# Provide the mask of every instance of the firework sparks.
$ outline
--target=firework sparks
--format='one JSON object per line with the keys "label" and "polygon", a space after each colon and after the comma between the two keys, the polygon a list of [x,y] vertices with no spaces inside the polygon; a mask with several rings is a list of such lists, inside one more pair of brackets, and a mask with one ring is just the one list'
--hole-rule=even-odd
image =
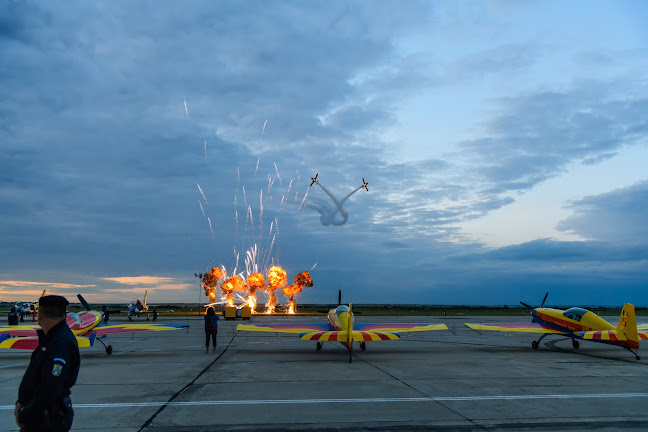
{"label": "firework sparks", "polygon": [[188,108],[187,106],[186,99],[184,99],[184,105],[186,116],[186,118],[189,118]]}
{"label": "firework sparks", "polygon": [[206,215],[203,207],[201,202],[198,199],[197,203],[198,202],[202,213],[205,218],[206,216]]}
{"label": "firework sparks", "polygon": [[221,284],[221,291],[222,295],[226,296],[227,300],[227,306],[233,306],[234,302],[233,295],[234,291],[243,292],[247,292],[247,286],[243,280],[240,276],[236,275],[236,276],[231,277]]}
{"label": "firework sparks", "polygon": [[267,121],[268,120],[265,120],[262,131],[261,135],[263,135],[264,132],[266,127]]}
{"label": "firework sparks", "polygon": [[202,196],[206,203],[208,203],[208,201],[202,189],[198,183],[197,182],[197,186]]}
{"label": "firework sparks", "polygon": [[206,161],[208,157],[207,156],[207,144],[205,139],[204,141],[204,153],[205,159]]}

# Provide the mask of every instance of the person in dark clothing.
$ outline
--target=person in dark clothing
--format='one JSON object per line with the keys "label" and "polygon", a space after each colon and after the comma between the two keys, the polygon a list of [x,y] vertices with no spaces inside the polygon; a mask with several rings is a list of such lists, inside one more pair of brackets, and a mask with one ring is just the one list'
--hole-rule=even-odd
{"label": "person in dark clothing", "polygon": [[219,318],[216,314],[213,307],[209,307],[207,310],[204,318],[205,322],[206,348],[205,354],[209,352],[209,346],[210,338],[211,336],[213,347],[213,352],[216,352],[216,343],[218,328],[218,322]]}
{"label": "person in dark clothing", "polygon": [[158,316],[158,312],[157,312],[156,308],[153,308],[153,321],[156,321]]}
{"label": "person in dark clothing", "polygon": [[8,325],[18,325],[19,320],[16,307],[12,307],[8,315]]}
{"label": "person in dark clothing", "polygon": [[110,318],[110,312],[107,306],[103,304],[102,309],[102,310],[104,314],[104,324],[107,324]]}
{"label": "person in dark clothing", "polygon": [[64,297],[50,295],[41,297],[38,312],[38,323],[42,330],[38,330],[39,344],[32,354],[30,363],[24,375],[19,388],[14,414],[21,432],[40,431],[68,431],[71,427],[74,415],[70,398],[70,389],[76,382],[80,365],[80,357],[76,338],[68,326],[65,319],[68,302]]}

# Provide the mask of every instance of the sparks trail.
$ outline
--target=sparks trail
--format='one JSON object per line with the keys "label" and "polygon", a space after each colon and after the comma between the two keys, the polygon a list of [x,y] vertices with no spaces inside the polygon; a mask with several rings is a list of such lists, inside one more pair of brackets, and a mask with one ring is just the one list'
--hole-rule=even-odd
{"label": "sparks trail", "polygon": [[268,120],[265,120],[262,131],[261,135],[263,135],[264,132],[266,127],[267,121]]}
{"label": "sparks trail", "polygon": [[184,99],[184,106],[187,120],[189,117],[189,115],[187,106],[186,99]]}
{"label": "sparks trail", "polygon": [[198,183],[197,182],[197,186],[202,196],[206,203],[208,203],[208,201],[202,189]]}

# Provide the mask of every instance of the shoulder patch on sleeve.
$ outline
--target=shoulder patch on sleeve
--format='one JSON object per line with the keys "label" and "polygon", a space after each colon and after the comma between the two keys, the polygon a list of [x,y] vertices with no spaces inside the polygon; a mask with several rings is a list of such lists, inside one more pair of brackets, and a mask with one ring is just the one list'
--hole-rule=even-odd
{"label": "shoulder patch on sleeve", "polygon": [[53,361],[53,365],[51,373],[54,376],[58,376],[62,373],[64,365],[67,364],[65,360],[61,358],[54,358]]}

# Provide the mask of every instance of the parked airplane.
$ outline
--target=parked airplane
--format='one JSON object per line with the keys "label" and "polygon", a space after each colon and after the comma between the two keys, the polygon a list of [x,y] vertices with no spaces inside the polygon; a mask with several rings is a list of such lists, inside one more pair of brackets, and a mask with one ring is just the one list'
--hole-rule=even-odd
{"label": "parked airplane", "polygon": [[[27,302],[17,302],[15,305],[16,310],[21,312],[23,316],[28,315],[30,315],[36,312],[38,308],[38,302],[33,303]],[[41,297],[45,295],[46,294],[46,290],[45,289],[41,295]]]}
{"label": "parked airplane", "polygon": [[[104,315],[102,311],[94,311],[80,294],[76,295],[86,310],[79,313],[68,313],[66,319],[67,324],[75,335],[80,348],[93,346],[98,339],[105,348],[107,354],[112,354],[112,345],[106,345],[102,338],[108,334],[174,330],[190,327],[185,324],[127,324],[101,325]],[[37,325],[19,325],[21,326],[0,327],[0,348],[25,349],[34,350],[39,344],[39,338],[36,331],[41,328]]]}
{"label": "parked airplane", "polygon": [[543,335],[536,341],[532,341],[532,349],[538,349],[540,341],[548,335],[563,335],[571,338],[573,346],[576,350],[579,346],[578,339],[620,346],[632,352],[638,361],[640,357],[636,351],[639,347],[639,341],[648,340],[648,331],[642,331],[648,326],[644,325],[638,327],[636,323],[635,307],[631,304],[625,302],[617,327],[611,324],[592,312],[582,308],[575,307],[564,310],[543,307],[547,297],[548,292],[539,308],[534,308],[525,303],[520,303],[531,309],[533,319],[532,323],[493,323],[473,324],[465,323],[465,326],[477,331],[491,330],[489,331],[539,333]]}
{"label": "parked airplane", "polygon": [[296,333],[300,335],[300,339],[317,341],[316,350],[320,351],[325,341],[339,342],[346,347],[349,353],[349,362],[352,362],[353,342],[359,342],[362,350],[366,349],[365,341],[400,340],[400,333],[406,333],[418,331],[427,331],[447,329],[446,324],[406,324],[402,323],[384,324],[356,324],[352,310],[351,304],[347,305],[342,305],[328,311],[328,325],[316,324],[243,324],[237,325],[238,330],[282,333]]}
{"label": "parked airplane", "polygon": [[[122,313],[128,314],[129,321],[132,321],[133,316],[138,317],[142,314],[146,314],[147,318],[147,321],[149,321],[149,305],[147,305],[147,296],[148,290],[146,290],[143,300],[143,304],[138,298],[137,300],[129,303],[125,306],[129,309],[127,311],[119,312]],[[166,312],[173,312],[173,310],[169,310],[159,311],[158,309],[157,313]]]}

